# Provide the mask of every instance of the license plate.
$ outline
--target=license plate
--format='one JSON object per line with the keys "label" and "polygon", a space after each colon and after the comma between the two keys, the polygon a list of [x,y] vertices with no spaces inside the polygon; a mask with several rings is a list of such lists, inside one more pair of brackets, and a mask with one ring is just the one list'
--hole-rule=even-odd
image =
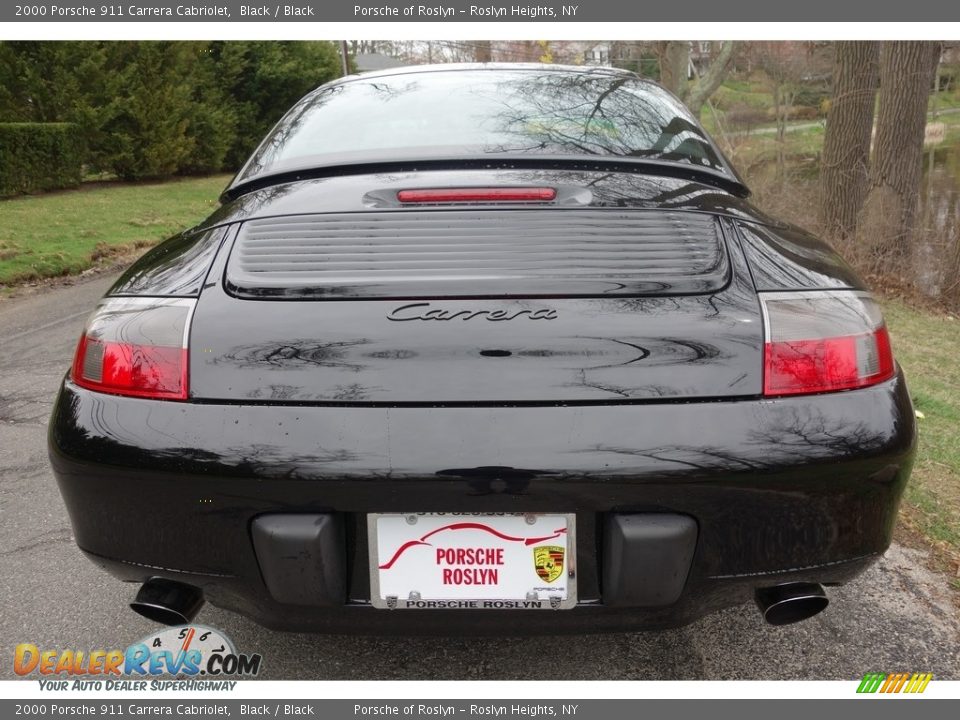
{"label": "license plate", "polygon": [[526,513],[478,514],[464,513],[389,513],[368,515],[368,533],[370,556],[371,601],[374,607],[385,609],[570,609],[577,603],[576,585],[575,514]]}

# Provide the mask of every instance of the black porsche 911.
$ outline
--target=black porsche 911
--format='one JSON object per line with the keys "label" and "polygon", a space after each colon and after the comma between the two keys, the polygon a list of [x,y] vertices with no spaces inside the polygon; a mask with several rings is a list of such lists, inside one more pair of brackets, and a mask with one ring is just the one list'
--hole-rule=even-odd
{"label": "black porsche 911", "polygon": [[221,207],[202,223],[151,250],[121,277],[91,314],[49,424],[50,457],[81,551],[122,580],[142,584],[131,607],[151,619],[172,624],[191,621],[206,599],[272,628],[331,632],[500,634],[603,631],[680,625],[727,606],[755,600],[767,621],[779,625],[812,616],[828,605],[824,587],[844,583],[873,563],[887,548],[916,447],[914,411],[876,302],[830,246],[751,207],[743,180],[689,112],[658,85],[621,71],[533,65],[474,65],[412,68],[343,78],[306,95],[273,129],[223,193]]}

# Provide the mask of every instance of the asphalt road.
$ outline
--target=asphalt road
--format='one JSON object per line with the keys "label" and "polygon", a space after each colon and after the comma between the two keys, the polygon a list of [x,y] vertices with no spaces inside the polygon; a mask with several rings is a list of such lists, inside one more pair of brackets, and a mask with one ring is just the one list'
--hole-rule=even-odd
{"label": "asphalt road", "polygon": [[[945,579],[924,569],[921,553],[894,545],[883,560],[850,586],[828,590],[832,604],[824,613],[804,623],[781,628],[766,626],[753,606],[731,609],[675,631],[565,637],[482,639],[392,639],[275,633],[208,604],[197,621],[223,630],[242,652],[261,652],[266,679],[854,679],[869,671],[933,672],[937,678],[960,679],[960,619],[945,590]],[[89,309],[114,278],[104,276],[14,300],[0,301],[0,679],[13,678],[13,646],[28,641],[46,649],[96,649],[123,647],[158,628],[127,609],[136,586],[117,582],[84,559],[74,545],[68,518],[46,460],[45,434],[51,403]]]}

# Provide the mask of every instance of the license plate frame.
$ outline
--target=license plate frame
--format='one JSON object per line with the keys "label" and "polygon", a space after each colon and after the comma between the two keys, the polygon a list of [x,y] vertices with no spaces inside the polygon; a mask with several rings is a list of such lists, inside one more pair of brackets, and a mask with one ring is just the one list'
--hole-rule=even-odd
{"label": "license plate frame", "polygon": [[[378,609],[559,610],[571,609],[577,605],[576,513],[478,513],[441,513],[409,512],[405,513],[368,513],[367,518],[368,557],[371,605]],[[507,558],[494,571],[507,570],[506,583],[496,582],[496,594],[508,597],[491,597],[488,587],[472,595],[479,585],[470,584],[467,590],[452,589],[446,585],[439,589],[444,570],[455,571],[457,563],[441,564],[440,553],[446,558],[467,558],[455,552],[464,544],[475,546],[475,552],[488,559],[492,557]],[[524,552],[527,556],[528,570],[521,565]],[[557,572],[557,549],[563,547]],[[428,545],[433,551],[427,555],[421,545]],[[502,548],[502,556],[488,554]],[[529,575],[529,589],[523,584]],[[501,593],[504,585],[510,586],[505,593]]]}

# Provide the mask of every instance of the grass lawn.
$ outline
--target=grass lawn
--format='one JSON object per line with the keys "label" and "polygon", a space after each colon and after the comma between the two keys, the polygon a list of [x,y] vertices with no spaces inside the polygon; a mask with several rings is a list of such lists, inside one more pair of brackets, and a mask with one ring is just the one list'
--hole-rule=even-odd
{"label": "grass lawn", "polygon": [[713,97],[714,103],[721,107],[731,107],[738,106],[765,110],[773,106],[773,98],[771,89],[769,84],[758,80],[727,80],[716,92]]}
{"label": "grass lawn", "polygon": [[[712,99],[713,106],[707,105],[702,109],[700,119],[707,131],[716,137],[720,135],[720,128],[735,135],[742,132],[756,133],[776,129],[776,122],[772,117],[759,122],[748,128],[736,128],[726,117],[727,113],[724,109],[735,108],[761,110],[772,108],[773,102],[770,92],[763,83],[755,81],[728,81],[717,90]],[[929,111],[933,111],[935,106],[940,114],[935,120],[946,124],[948,132],[960,126],[960,113],[955,112],[960,108],[960,91],[940,92],[935,102],[932,94],[929,100]],[[806,126],[812,123],[820,123],[818,131],[822,139],[825,116],[816,118],[796,119],[788,121],[788,132],[791,126],[798,126],[804,129],[799,132],[807,132]],[[930,120],[935,121],[931,115]]]}
{"label": "grass lawn", "polygon": [[216,198],[230,179],[224,175],[151,184],[100,184],[51,194],[22,197],[0,201],[0,284],[77,273],[92,266],[98,259],[121,250],[151,245],[201,220],[217,206]]}
{"label": "grass lawn", "polygon": [[[955,560],[960,557],[960,365],[955,361],[960,353],[960,317],[912,308],[901,301],[885,302],[885,316],[891,332],[894,351],[906,374],[908,383],[916,408],[923,416],[919,420],[919,454],[906,495],[906,505],[902,513],[907,521],[935,543],[940,544]],[[960,582],[953,582],[960,589]]]}

